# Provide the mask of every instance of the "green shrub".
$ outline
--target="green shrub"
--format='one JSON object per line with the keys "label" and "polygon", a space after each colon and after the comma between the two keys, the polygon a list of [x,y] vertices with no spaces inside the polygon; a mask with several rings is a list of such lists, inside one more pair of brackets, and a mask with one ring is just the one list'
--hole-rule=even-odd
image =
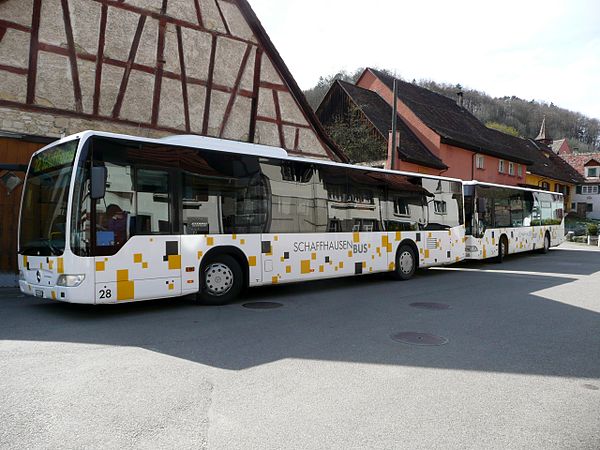
{"label": "green shrub", "polygon": [[597,236],[598,234],[598,224],[592,223],[587,225],[588,235],[593,236]]}

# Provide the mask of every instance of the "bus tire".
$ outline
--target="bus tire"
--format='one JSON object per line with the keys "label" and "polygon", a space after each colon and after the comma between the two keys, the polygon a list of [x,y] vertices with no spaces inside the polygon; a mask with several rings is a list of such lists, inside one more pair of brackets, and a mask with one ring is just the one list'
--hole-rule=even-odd
{"label": "bus tire", "polygon": [[244,288],[244,279],[243,272],[238,262],[232,256],[225,254],[219,254],[211,258],[201,266],[200,275],[200,291],[197,296],[197,299],[200,304],[213,306],[224,305],[230,303],[241,293]]}
{"label": "bus tire", "polygon": [[507,237],[504,235],[502,235],[499,241],[498,246],[498,255],[496,258],[496,262],[498,263],[502,263],[508,254],[509,246]]}
{"label": "bus tire", "polygon": [[540,250],[540,253],[545,254],[547,254],[549,251],[551,246],[551,242],[549,233],[547,232],[546,232],[544,237],[544,241],[543,246]]}
{"label": "bus tire", "polygon": [[395,279],[403,281],[412,278],[417,269],[418,261],[417,256],[413,248],[410,245],[404,244],[399,247],[396,256],[395,270],[391,273]]}

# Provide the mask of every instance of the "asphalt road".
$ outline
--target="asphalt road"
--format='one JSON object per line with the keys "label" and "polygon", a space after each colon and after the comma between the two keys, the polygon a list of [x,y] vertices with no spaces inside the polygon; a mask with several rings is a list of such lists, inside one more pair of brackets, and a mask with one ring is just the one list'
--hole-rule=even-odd
{"label": "asphalt road", "polygon": [[[0,448],[180,448],[243,449],[320,448],[527,448],[531,449],[600,448],[600,252],[571,246],[548,253],[511,257],[503,264],[464,263],[447,269],[422,271],[410,282],[395,282],[382,275],[252,289],[242,302],[224,307],[201,307],[186,299],[97,307],[70,305],[21,297],[16,291],[0,290]],[[431,333],[449,340],[442,346],[407,345],[391,339],[398,332]],[[280,302],[279,309],[253,310],[241,306],[248,301]],[[436,302],[450,306],[444,310],[416,309],[413,302]]]}

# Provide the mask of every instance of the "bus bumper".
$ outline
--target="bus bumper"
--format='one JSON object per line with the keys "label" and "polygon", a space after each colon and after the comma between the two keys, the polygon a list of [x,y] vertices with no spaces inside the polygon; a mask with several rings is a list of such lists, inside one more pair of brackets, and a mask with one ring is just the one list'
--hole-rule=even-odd
{"label": "bus bumper", "polygon": [[95,302],[93,298],[87,300],[80,297],[78,288],[73,288],[53,286],[42,286],[30,283],[24,280],[19,280],[19,287],[21,292],[26,295],[44,299],[71,303],[88,304],[94,304]]}

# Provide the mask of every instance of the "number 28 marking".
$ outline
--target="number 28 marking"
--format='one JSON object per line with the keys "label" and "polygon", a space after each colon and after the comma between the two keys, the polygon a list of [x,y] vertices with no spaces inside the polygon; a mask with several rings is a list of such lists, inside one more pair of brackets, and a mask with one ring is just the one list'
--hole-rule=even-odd
{"label": "number 28 marking", "polygon": [[103,289],[99,290],[99,298],[102,299],[108,299],[112,297],[112,291],[109,289]]}

